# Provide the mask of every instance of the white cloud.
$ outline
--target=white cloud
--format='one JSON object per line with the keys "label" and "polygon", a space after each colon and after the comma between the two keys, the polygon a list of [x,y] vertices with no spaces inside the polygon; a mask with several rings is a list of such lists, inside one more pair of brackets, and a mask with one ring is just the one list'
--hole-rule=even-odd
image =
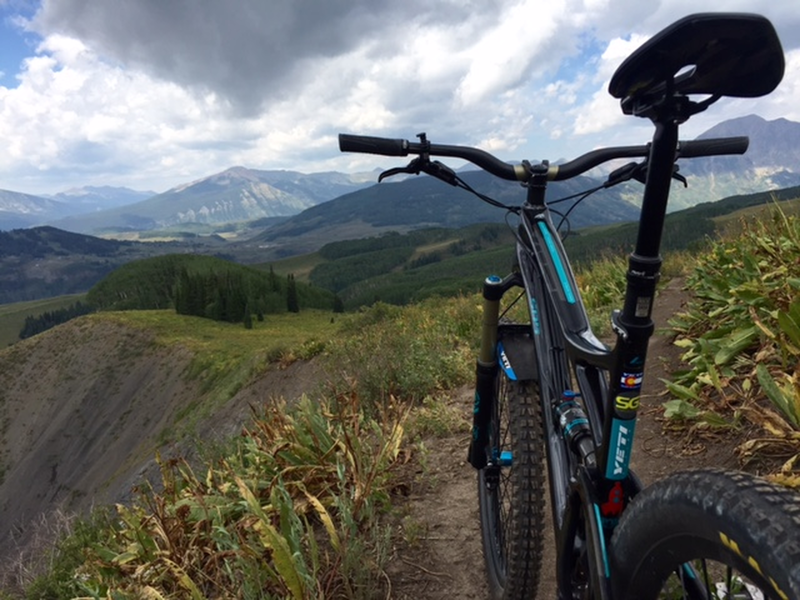
{"label": "white cloud", "polygon": [[[25,62],[16,82],[0,89],[0,188],[49,193],[74,185],[105,183],[158,190],[239,164],[257,168],[292,168],[305,171],[374,167],[391,159],[338,154],[335,133],[342,131],[407,138],[425,129],[435,142],[480,145],[505,157],[569,157],[603,143],[643,143],[650,130],[646,121],[621,115],[619,103],[607,94],[608,79],[626,55],[657,30],[698,7],[687,0],[566,0],[558,6],[536,0],[483,0],[442,2],[378,0],[299,0],[279,6],[259,0],[240,0],[237,11],[212,0],[180,0],[157,4],[122,1],[46,0],[38,16],[24,26],[43,35],[40,47]],[[788,42],[786,79],[775,94],[763,100],[724,100],[683,128],[694,136],[722,119],[755,112],[769,118],[785,117],[800,121],[800,49],[800,15],[793,0],[778,0],[762,7]],[[745,0],[718,0],[715,10],[746,10]]]}
{"label": "white cloud", "polygon": [[549,42],[557,30],[557,19],[562,7],[547,3],[528,1],[509,6],[496,26],[489,29],[464,53],[467,63],[467,71],[455,93],[463,106],[470,106],[482,101],[489,96],[504,91],[518,83],[531,77],[531,62]]}
{"label": "white cloud", "polygon": [[161,169],[165,158],[183,166],[171,176],[176,181],[188,175],[196,175],[197,161],[192,159],[196,146],[232,143],[234,131],[227,133],[226,116],[213,97],[198,98],[175,84],[155,80],[142,74],[103,63],[78,40],[58,35],[45,38],[37,56],[27,59],[16,88],[0,88],[0,134],[6,143],[0,146],[0,163],[4,165],[2,186],[20,190],[20,184],[12,179],[19,175],[25,180],[51,173],[62,181],[61,185],[79,183],[98,176],[113,177],[119,172],[135,186],[163,179]]}
{"label": "white cloud", "polygon": [[601,83],[601,87],[593,93],[590,101],[573,112],[574,120],[573,132],[579,136],[598,133],[622,126],[629,117],[624,116],[620,110],[619,101],[611,97],[608,93],[608,84],[614,72],[623,60],[648,39],[645,35],[632,35],[627,39],[615,38],[609,42],[604,52],[600,56],[595,76],[592,81]]}

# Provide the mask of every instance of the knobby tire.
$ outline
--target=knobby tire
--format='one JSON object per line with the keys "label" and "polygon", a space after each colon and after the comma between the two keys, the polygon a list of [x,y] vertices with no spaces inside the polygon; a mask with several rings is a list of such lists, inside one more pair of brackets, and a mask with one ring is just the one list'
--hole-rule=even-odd
{"label": "knobby tire", "polygon": [[[800,497],[786,489],[744,473],[715,470],[700,470],[676,474],[654,484],[636,496],[621,518],[611,541],[611,557],[619,598],[642,600],[657,598],[753,598],[800,599]],[[686,564],[693,565],[693,572],[686,568]]]}
{"label": "knobby tire", "polygon": [[542,457],[541,418],[534,383],[511,381],[502,370],[498,369],[497,395],[490,427],[490,460],[496,464],[503,451],[511,452],[512,466],[488,466],[478,472],[478,494],[483,547],[490,597],[494,600],[535,597],[541,566],[545,488]]}

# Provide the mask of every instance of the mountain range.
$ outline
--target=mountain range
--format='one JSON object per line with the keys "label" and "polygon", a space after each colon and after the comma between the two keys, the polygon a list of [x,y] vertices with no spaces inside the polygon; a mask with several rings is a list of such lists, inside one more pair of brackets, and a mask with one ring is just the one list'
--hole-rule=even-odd
{"label": "mountain range", "polygon": [[0,230],[7,230],[17,228],[25,228],[45,223],[49,220],[66,216],[71,212],[69,205],[55,199],[4,190],[0,190]]}
{"label": "mountain range", "polygon": [[123,187],[103,186],[88,186],[79,188],[74,188],[56,194],[50,197],[69,206],[70,215],[82,214],[105,210],[136,203],[156,195],[155,191],[138,191]]}
{"label": "mountain range", "polygon": [[[328,242],[375,236],[390,231],[404,232],[427,227],[459,228],[478,223],[504,222],[509,212],[485,203],[466,191],[449,186],[431,177],[423,176],[392,183],[384,183],[342,196],[332,201],[315,206],[291,218],[270,227],[248,241],[261,245],[266,260],[314,251]],[[574,229],[594,225],[636,220],[640,209],[624,197],[627,186],[598,191],[581,203],[581,209],[569,215],[569,226]],[[460,172],[460,177],[473,188],[501,203],[516,207],[524,198],[525,190],[517,183],[500,180],[484,171]],[[551,183],[548,187],[548,199],[554,200],[578,194],[599,183],[590,177],[578,177],[568,181]],[[562,211],[570,207],[568,202]]]}
{"label": "mountain range", "polygon": [[171,189],[163,193],[141,192],[123,188],[79,188],[47,198],[0,190],[0,230],[48,224],[77,233],[92,233],[154,230],[195,223],[218,225],[233,222],[248,221],[269,217],[284,217],[296,214],[307,208],[370,184],[375,175],[329,172],[306,174],[290,171],[266,171],[235,167]]}
{"label": "mountain range", "polygon": [[[217,227],[234,222],[246,222],[270,217],[282,220],[340,197],[348,197],[349,204],[355,201],[349,194],[362,190],[364,200],[384,193],[367,189],[376,179],[375,173],[353,175],[335,172],[305,174],[297,172],[256,170],[238,166],[158,194],[121,188],[77,188],[47,198],[0,189],[0,230],[48,224],[73,232],[96,234],[157,230],[201,224]],[[671,201],[671,211],[738,193],[746,193],[800,184],[800,124],[784,119],[769,121],[754,115],[722,122],[702,134],[699,138],[740,135],[748,135],[752,141],[746,156],[708,158],[682,162],[681,173],[691,176],[688,190],[676,185]],[[637,204],[638,188],[619,191],[619,198]],[[304,224],[287,225],[288,229],[307,226],[311,218],[325,218],[323,210],[302,218]],[[409,185],[416,177],[392,185]]]}
{"label": "mountain range", "polygon": [[790,187],[800,184],[800,124],[786,119],[766,120],[755,115],[751,115],[722,122],[703,133],[698,139],[747,135],[751,139],[748,150],[745,155],[732,156],[707,157],[681,161],[680,172],[689,178],[689,187],[685,189],[681,186],[674,187],[670,200],[670,210],[676,210],[693,206],[702,201],[710,201],[733,195]]}

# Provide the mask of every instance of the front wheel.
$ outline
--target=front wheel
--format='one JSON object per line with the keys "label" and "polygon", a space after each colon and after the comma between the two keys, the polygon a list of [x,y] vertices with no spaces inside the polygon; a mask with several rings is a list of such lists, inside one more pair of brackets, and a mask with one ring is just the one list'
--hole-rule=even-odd
{"label": "front wheel", "polygon": [[800,498],[788,490],[749,475],[718,470],[701,470],[674,475],[649,487],[636,496],[621,518],[611,541],[611,556],[617,593],[615,597],[640,600],[659,598],[752,599],[800,600]]}
{"label": "front wheel", "polygon": [[478,472],[478,494],[483,547],[490,595],[494,600],[505,600],[513,598],[531,598],[535,596],[541,562],[543,529],[544,491],[544,479],[542,467],[541,419],[533,383],[508,380],[502,369],[498,369],[497,393],[489,429],[488,465]]}

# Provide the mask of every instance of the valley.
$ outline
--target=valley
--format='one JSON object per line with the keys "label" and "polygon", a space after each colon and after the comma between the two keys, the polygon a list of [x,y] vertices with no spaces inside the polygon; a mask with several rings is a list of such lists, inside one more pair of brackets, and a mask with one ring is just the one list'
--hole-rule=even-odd
{"label": "valley", "polygon": [[[396,233],[406,234],[423,229],[459,229],[482,223],[504,223],[505,212],[484,204],[473,196],[425,176],[373,185],[377,173],[318,173],[309,175],[288,171],[262,171],[236,167],[155,195],[121,188],[78,188],[47,199],[0,190],[0,304],[28,301],[85,292],[100,279],[123,264],[146,257],[177,253],[211,255],[247,265],[278,264],[293,257],[313,254],[327,244]],[[673,213],[725,197],[790,188],[800,182],[800,124],[780,119],[770,122],[753,115],[718,124],[699,137],[750,135],[751,151],[743,157],[721,157],[681,161],[681,172],[689,176],[690,188],[673,181],[671,208]],[[570,231],[633,221],[638,215],[638,184],[628,183],[590,195],[569,218]],[[510,205],[521,201],[520,188],[515,184],[500,181],[483,172],[466,170],[460,173],[472,187]],[[549,200],[573,195],[598,184],[597,175],[550,185]],[[579,246],[583,232],[572,241]]]}

